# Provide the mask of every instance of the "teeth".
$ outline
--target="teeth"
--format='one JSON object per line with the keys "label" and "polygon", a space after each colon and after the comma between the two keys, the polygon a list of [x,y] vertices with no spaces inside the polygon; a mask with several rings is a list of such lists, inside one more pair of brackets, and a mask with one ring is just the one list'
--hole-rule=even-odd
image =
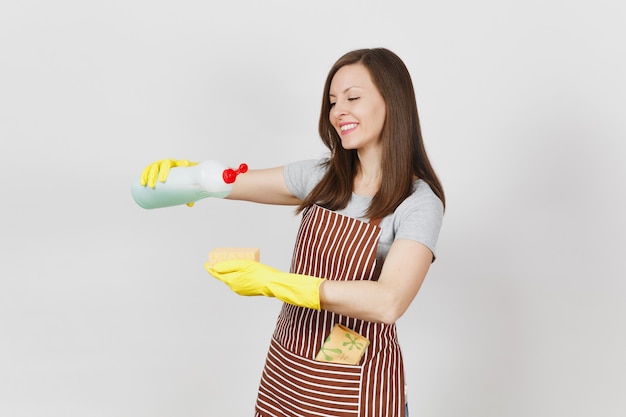
{"label": "teeth", "polygon": [[351,123],[353,124],[348,124],[343,126],[342,125],[340,129],[343,131],[349,130],[355,128],[356,128],[357,124],[355,123]]}

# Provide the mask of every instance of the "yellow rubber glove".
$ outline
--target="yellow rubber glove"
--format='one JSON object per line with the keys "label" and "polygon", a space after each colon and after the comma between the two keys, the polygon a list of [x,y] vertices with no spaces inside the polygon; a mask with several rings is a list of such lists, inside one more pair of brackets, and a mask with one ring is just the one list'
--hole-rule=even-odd
{"label": "yellow rubber glove", "polygon": [[320,310],[319,288],[324,279],[310,276],[283,272],[258,262],[244,259],[237,259],[219,262],[210,267],[208,263],[204,265],[209,273],[226,284],[236,293],[243,296],[255,296],[262,295],[276,298],[293,305]]}
{"label": "yellow rubber glove", "polygon": [[184,167],[197,165],[199,163],[186,160],[164,159],[149,164],[142,172],[140,180],[140,184],[143,186],[148,186],[152,188],[155,188],[157,181],[164,182],[166,181],[169,174],[170,169],[176,167]]}
{"label": "yellow rubber glove", "polygon": [[[197,165],[199,163],[186,160],[164,159],[149,164],[142,172],[140,180],[140,184],[143,186],[147,185],[152,188],[155,188],[157,180],[161,182],[166,182],[170,169],[176,167],[184,167]],[[189,207],[194,206],[194,202],[190,202],[186,204]]]}

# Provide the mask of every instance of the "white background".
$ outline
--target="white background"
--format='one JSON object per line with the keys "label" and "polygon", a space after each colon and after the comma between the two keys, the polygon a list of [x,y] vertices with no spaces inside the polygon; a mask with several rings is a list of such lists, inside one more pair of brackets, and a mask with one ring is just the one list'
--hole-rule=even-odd
{"label": "white background", "polygon": [[2,185],[0,227],[0,415],[10,417],[132,416],[139,417],[252,416],[258,381],[280,303],[274,299],[238,297],[203,270],[208,251],[215,246],[258,246],[264,263],[287,270],[298,221],[292,209],[209,199],[190,207],[143,211],[132,200],[128,189],[146,164],[160,158],[217,159],[233,166],[245,161],[254,169],[325,154],[316,130],[322,89],[327,70],[340,55],[355,48],[385,46],[403,57],[413,76],[427,149],[446,189],[449,204],[439,242],[439,256],[413,305],[398,323],[405,358],[411,416],[463,417],[626,416],[626,231],[624,190],[626,151],[626,3],[620,0],[440,1],[231,1],[227,2],[122,0],[102,2],[8,0],[0,5],[0,177]]}

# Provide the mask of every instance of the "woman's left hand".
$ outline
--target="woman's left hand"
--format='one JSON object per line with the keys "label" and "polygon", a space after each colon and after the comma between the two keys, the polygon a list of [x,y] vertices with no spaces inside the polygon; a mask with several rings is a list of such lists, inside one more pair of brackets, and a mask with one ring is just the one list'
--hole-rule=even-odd
{"label": "woman's left hand", "polygon": [[205,264],[205,268],[211,275],[225,283],[236,293],[243,296],[262,296],[274,297],[290,304],[320,310],[319,287],[325,279],[309,276],[283,272],[261,263],[252,260],[238,259],[219,262],[212,265]]}

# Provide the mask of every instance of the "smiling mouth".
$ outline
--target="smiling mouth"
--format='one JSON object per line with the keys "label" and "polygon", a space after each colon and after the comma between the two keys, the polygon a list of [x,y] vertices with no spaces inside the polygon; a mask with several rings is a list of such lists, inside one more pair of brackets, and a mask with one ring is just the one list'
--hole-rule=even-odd
{"label": "smiling mouth", "polygon": [[340,129],[342,133],[347,133],[355,129],[358,125],[357,123],[350,123],[348,124],[347,124],[340,126]]}

